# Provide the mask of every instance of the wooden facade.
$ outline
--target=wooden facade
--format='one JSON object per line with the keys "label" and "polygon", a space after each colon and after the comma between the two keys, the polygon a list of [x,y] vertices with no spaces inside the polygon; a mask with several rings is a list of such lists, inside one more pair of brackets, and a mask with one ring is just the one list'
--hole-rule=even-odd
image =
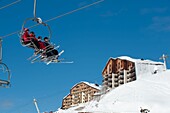
{"label": "wooden facade", "polygon": [[80,82],[82,83],[79,83],[74,86],[73,87],[70,91],[70,95],[69,93],[63,100],[62,105],[62,109],[67,109],[71,107],[71,106],[75,106],[81,103],[85,103],[90,101],[91,100],[92,100],[94,94],[98,92],[99,92],[99,88],[96,84],[96,87],[94,87],[85,82]]}
{"label": "wooden facade", "polygon": [[126,60],[117,58],[117,59],[110,58],[105,67],[103,71],[102,70],[103,81],[103,85],[104,85],[109,88],[114,88],[119,86],[125,83],[126,83],[136,80],[135,63],[131,61]]}

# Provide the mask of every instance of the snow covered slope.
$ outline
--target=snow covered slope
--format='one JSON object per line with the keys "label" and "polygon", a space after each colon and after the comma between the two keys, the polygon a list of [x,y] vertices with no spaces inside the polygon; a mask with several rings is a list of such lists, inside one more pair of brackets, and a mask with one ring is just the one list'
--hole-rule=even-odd
{"label": "snow covered slope", "polygon": [[143,77],[133,82],[125,84],[114,89],[109,92],[101,97],[100,101],[92,101],[88,103],[79,105],[80,106],[74,107],[73,107],[67,110],[63,110],[59,109],[56,113],[74,113],[83,112],[102,113],[140,113],[140,107],[145,108],[150,110],[150,113],[170,113],[170,70],[168,70],[155,74],[151,74]]}

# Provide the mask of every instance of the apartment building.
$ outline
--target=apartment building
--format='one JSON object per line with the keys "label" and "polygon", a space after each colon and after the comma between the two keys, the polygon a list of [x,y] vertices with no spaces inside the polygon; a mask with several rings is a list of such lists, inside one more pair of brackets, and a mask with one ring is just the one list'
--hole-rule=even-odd
{"label": "apartment building", "polygon": [[151,74],[155,74],[155,73],[164,71],[165,70],[165,66],[164,63],[160,62],[153,61],[149,60],[141,59],[134,59],[127,56],[120,56],[122,57],[114,58],[110,58],[106,64],[102,72],[103,80],[103,87],[104,85],[107,89],[112,88],[114,88],[126,83],[134,81],[139,77],[142,77],[147,76],[147,73]]}
{"label": "apartment building", "polygon": [[108,88],[114,88],[119,86],[125,83],[126,83],[136,80],[135,63],[131,61],[126,60],[117,58],[116,59],[112,58],[111,57],[104,68],[103,72],[102,70],[103,81],[103,85],[107,87]]}
{"label": "apartment building", "polygon": [[62,109],[67,109],[73,106],[77,106],[79,104],[88,102],[93,99],[93,95],[98,92],[100,91],[100,87],[96,84],[92,84],[87,82],[81,82],[77,84],[72,87],[69,94],[65,97],[64,98],[62,102]]}

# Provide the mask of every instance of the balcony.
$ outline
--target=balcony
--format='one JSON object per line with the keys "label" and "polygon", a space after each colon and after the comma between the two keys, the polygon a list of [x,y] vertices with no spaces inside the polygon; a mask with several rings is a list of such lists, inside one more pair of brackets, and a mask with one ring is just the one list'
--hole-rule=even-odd
{"label": "balcony", "polygon": [[108,78],[108,74],[104,76],[104,78]]}
{"label": "balcony", "polygon": [[130,70],[135,71],[135,67],[131,67],[133,68]]}
{"label": "balcony", "polygon": [[107,85],[111,88],[112,88],[112,84]]}
{"label": "balcony", "polygon": [[132,78],[132,77],[136,76],[135,72],[131,73],[128,75],[128,78]]}
{"label": "balcony", "polygon": [[112,84],[112,82],[108,82],[108,85]]}
{"label": "balcony", "polygon": [[108,82],[104,82],[103,85],[108,85]]}
{"label": "balcony", "polygon": [[118,82],[118,80],[120,79],[116,78],[115,77],[114,82]]}
{"label": "balcony", "polygon": [[122,69],[119,73],[120,75],[124,75],[124,71]]}
{"label": "balcony", "polygon": [[126,78],[129,79],[130,78],[130,74],[127,74]]}
{"label": "balcony", "polygon": [[132,81],[135,81],[136,79],[135,75],[132,79]]}
{"label": "balcony", "polygon": [[128,79],[132,77],[132,74],[131,73],[127,75],[127,77]]}
{"label": "balcony", "polygon": [[103,84],[104,84],[108,82],[109,81],[105,81],[104,79]]}
{"label": "balcony", "polygon": [[119,84],[120,83],[115,83],[113,84],[118,86]]}
{"label": "balcony", "polygon": [[118,84],[114,84],[114,87],[118,87],[120,85]]}
{"label": "balcony", "polygon": [[133,66],[129,71],[129,73],[131,73],[135,72],[135,68]]}
{"label": "balcony", "polygon": [[114,74],[114,78],[118,78],[119,75],[118,74]]}
{"label": "balcony", "polygon": [[108,82],[112,82],[112,79],[108,79]]}
{"label": "balcony", "polygon": [[123,80],[119,80],[119,84],[124,84],[124,81]]}
{"label": "balcony", "polygon": [[124,79],[124,77],[125,76],[121,75],[117,78],[122,79]]}
{"label": "balcony", "polygon": [[104,78],[105,81],[109,80],[107,79],[109,78]]}
{"label": "balcony", "polygon": [[133,80],[130,78],[126,80],[128,81],[126,82],[131,82]]}
{"label": "balcony", "polygon": [[135,77],[136,75],[136,73],[134,71],[132,74],[132,77]]}
{"label": "balcony", "polygon": [[108,77],[108,78],[112,78],[112,77],[111,73]]}

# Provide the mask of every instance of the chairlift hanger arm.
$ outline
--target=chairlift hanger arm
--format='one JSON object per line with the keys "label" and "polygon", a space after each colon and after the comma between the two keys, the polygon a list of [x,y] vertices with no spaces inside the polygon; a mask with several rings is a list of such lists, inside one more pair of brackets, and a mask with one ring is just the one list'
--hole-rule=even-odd
{"label": "chairlift hanger arm", "polygon": [[36,0],[34,0],[34,12],[33,13],[35,19],[36,17]]}
{"label": "chairlift hanger arm", "polygon": [[[48,38],[49,37],[50,40],[52,34],[51,29],[49,25],[43,22],[42,22],[40,23],[39,23],[29,27],[26,27],[29,29],[39,25],[45,25],[43,26],[47,27],[49,34]],[[29,21],[33,21],[37,22],[37,19],[39,18],[27,18],[24,22],[22,26],[20,34],[20,39],[22,35],[22,33],[25,31],[23,31],[27,22]]]}
{"label": "chairlift hanger arm", "polygon": [[2,61],[2,38],[0,36],[0,64]]}

